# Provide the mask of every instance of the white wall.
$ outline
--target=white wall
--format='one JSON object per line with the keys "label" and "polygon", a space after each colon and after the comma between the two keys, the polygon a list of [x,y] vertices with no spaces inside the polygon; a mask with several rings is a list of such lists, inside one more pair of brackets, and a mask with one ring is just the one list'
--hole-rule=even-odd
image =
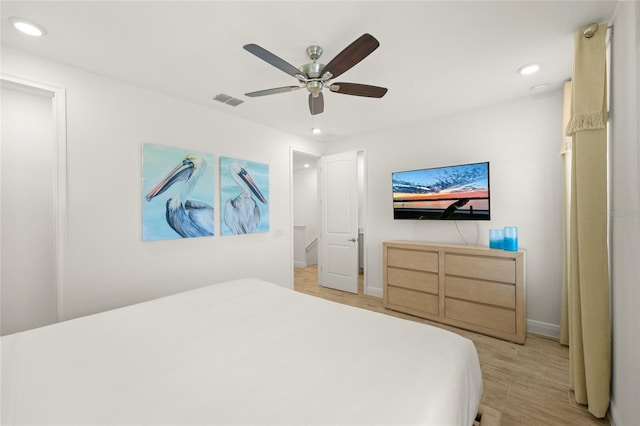
{"label": "white wall", "polygon": [[314,165],[308,168],[297,170],[293,172],[293,189],[294,211],[294,225],[306,225],[305,245],[307,245],[317,238],[319,230],[318,225],[318,213],[319,211],[317,201],[318,197],[317,180],[317,167]]}
{"label": "white wall", "polygon": [[54,202],[55,148],[52,98],[50,93],[39,93],[16,84],[5,86],[3,81],[1,92],[2,105],[1,184],[1,245],[2,249],[1,270],[1,335],[9,334],[57,322],[55,242],[55,206]]}
{"label": "white wall", "polygon": [[640,70],[640,4],[636,2],[620,2],[614,25],[612,52],[611,137],[611,190],[610,205],[611,247],[612,322],[613,326],[611,419],[613,425],[628,426],[637,424],[640,417],[640,405],[637,398],[640,387],[640,314],[638,308],[640,293],[638,282],[640,267],[638,262],[640,250],[640,151],[639,147],[640,131],[638,120],[640,113],[640,86],[637,81]]}
{"label": "white wall", "polygon": [[366,259],[367,293],[382,296],[382,242],[391,239],[419,240],[450,243],[464,243],[453,222],[422,221],[394,221],[392,212],[391,175],[393,171],[485,161],[490,161],[491,174],[490,179],[492,218],[490,222],[459,222],[465,237],[473,244],[488,245],[488,229],[509,226],[518,226],[520,247],[527,249],[527,305],[530,330],[557,336],[560,317],[562,256],[562,163],[559,153],[561,139],[562,95],[560,90],[547,94],[469,112],[330,144],[327,148],[327,153],[363,149],[366,153]]}
{"label": "white wall", "polygon": [[[67,318],[89,314],[221,281],[247,276],[263,278],[285,286],[292,286],[292,248],[290,186],[290,147],[313,153],[321,154],[321,145],[229,116],[222,113],[9,49],[2,48],[2,73],[67,89],[68,239],[68,262],[64,296]],[[215,201],[216,237],[141,242],[141,146],[143,142],[174,146],[212,153],[216,156],[229,156],[270,164],[270,229],[269,233],[219,237],[219,197]]]}

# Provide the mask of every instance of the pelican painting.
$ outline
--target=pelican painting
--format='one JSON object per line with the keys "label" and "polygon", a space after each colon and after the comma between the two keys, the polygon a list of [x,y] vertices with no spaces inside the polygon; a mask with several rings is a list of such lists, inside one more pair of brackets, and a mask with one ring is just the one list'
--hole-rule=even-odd
{"label": "pelican painting", "polygon": [[210,236],[214,235],[213,184],[213,172],[206,167],[213,162],[213,155],[156,145],[147,144],[143,145],[143,189],[144,193],[143,216],[143,240],[150,240]]}
{"label": "pelican painting", "polygon": [[243,161],[226,157],[220,157],[221,183],[221,193],[223,208],[223,218],[222,235],[231,235],[261,232],[268,232],[269,228],[268,213],[268,165],[259,163]]}

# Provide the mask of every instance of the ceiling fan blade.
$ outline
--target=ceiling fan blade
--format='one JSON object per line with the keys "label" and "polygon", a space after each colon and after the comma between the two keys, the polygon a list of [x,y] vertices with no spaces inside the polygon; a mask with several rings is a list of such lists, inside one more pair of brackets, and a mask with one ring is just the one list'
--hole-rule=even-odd
{"label": "ceiling fan blade", "polygon": [[349,45],[328,63],[321,71],[320,75],[324,75],[328,72],[335,78],[347,71],[361,61],[375,50],[379,45],[379,41],[369,34],[365,33]]}
{"label": "ceiling fan blade", "polygon": [[333,92],[342,94],[359,96],[377,98],[381,98],[386,94],[388,89],[383,87],[362,84],[350,83],[337,82],[330,85],[330,90]]}
{"label": "ceiling fan blade", "polygon": [[323,95],[321,92],[315,97],[311,94],[309,94],[309,107],[311,114],[312,115],[316,115],[322,113],[324,109],[324,102]]}
{"label": "ceiling fan blade", "polygon": [[286,87],[281,87],[245,93],[245,96],[252,97],[256,97],[269,95],[288,92],[297,90],[304,86],[284,86]]}
{"label": "ceiling fan blade", "polygon": [[270,52],[260,46],[256,44],[248,44],[243,46],[244,49],[277,68],[292,76],[297,78],[296,75],[304,75],[299,69]]}

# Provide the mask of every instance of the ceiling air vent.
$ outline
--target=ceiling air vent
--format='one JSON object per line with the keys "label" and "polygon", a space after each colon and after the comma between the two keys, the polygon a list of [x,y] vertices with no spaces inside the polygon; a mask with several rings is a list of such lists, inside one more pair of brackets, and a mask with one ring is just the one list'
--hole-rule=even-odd
{"label": "ceiling air vent", "polygon": [[244,102],[241,100],[225,94],[219,94],[213,97],[214,100],[227,104],[235,107],[236,106]]}

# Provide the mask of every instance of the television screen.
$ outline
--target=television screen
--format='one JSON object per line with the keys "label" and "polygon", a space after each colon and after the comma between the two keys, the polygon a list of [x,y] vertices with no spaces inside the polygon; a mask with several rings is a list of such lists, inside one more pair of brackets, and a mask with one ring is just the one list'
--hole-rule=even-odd
{"label": "television screen", "polygon": [[394,219],[439,220],[490,220],[489,162],[478,163],[396,172],[392,173],[393,203]]}

